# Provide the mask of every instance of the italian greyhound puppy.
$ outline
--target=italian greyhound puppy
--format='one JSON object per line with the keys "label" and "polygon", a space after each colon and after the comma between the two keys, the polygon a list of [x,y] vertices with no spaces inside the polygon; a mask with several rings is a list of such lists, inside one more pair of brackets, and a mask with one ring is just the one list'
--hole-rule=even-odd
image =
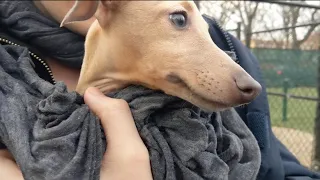
{"label": "italian greyhound puppy", "polygon": [[134,84],[142,85],[148,88],[162,91],[167,94],[181,98],[205,110],[216,111],[249,103],[261,92],[261,85],[223,51],[216,46],[210,37],[208,25],[201,15],[193,1],[115,1],[101,0],[99,1],[77,1],[62,21],[61,26],[78,21],[83,21],[93,17],[97,18],[90,28],[86,36],[84,59],[76,91],[81,94],[90,86],[96,87],[105,93]]}

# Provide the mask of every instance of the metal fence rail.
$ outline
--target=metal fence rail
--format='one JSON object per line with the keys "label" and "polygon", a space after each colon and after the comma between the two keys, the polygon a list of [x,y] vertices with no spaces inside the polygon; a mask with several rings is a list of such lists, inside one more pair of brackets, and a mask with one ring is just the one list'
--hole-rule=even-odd
{"label": "metal fence rail", "polygon": [[282,5],[292,6],[299,7],[309,8],[320,9],[320,6],[309,4],[298,2],[292,2],[275,0],[250,0],[252,1],[261,2],[270,3]]}
{"label": "metal fence rail", "polygon": [[[315,125],[317,106],[320,101],[317,90],[318,82],[317,76],[320,69],[320,41],[316,42],[312,41],[304,43],[302,49],[297,49],[286,47],[278,47],[270,42],[265,40],[265,37],[274,33],[288,32],[293,29],[307,29],[312,26],[316,26],[320,25],[320,16],[315,22],[306,22],[298,23],[294,26],[280,27],[250,32],[252,36],[252,40],[255,44],[251,43],[249,47],[260,62],[261,70],[266,83],[273,130],[278,139],[296,156],[303,165],[311,169],[319,171],[320,163],[315,157],[320,156],[320,152],[315,152]],[[268,1],[252,0],[254,2],[275,4],[279,6],[298,7],[320,11],[320,6],[298,2],[272,1]],[[242,35],[246,35],[243,31],[242,23],[238,23],[236,28],[227,30],[239,39],[243,40]],[[320,30],[319,35],[312,38],[320,38]],[[278,42],[280,46],[282,42]]]}
{"label": "metal fence rail", "polygon": [[[314,133],[314,125],[316,117],[316,108],[317,104],[320,100],[316,91],[317,81],[317,69],[319,58],[320,45],[318,50],[314,50],[312,55],[308,56],[301,56],[307,51],[302,49],[294,50],[285,48],[281,50],[281,56],[275,56],[273,60],[265,54],[255,53],[259,60],[262,67],[262,71],[267,81],[267,90],[270,107],[273,129],[276,135],[289,149],[294,154],[295,154],[302,164],[312,169],[315,169],[313,160],[315,156],[314,151],[315,138]],[[315,22],[306,22],[294,26],[282,27],[259,31],[251,32],[253,38],[258,39],[271,33],[275,33],[281,31],[288,31],[289,29],[304,28],[308,28],[311,26],[319,25],[320,21],[319,20]],[[296,2],[272,2],[265,2],[288,6],[297,6],[307,8],[315,8],[320,9],[319,6],[308,5]],[[252,47],[252,51],[255,52],[255,49],[259,50],[259,47]],[[276,73],[276,71],[281,73],[271,76],[271,72]],[[274,85],[275,80],[280,82],[278,86]],[[265,68],[269,65],[273,65],[274,68]],[[286,59],[285,57],[292,57]],[[238,30],[242,28],[237,28]]]}
{"label": "metal fence rail", "polygon": [[[314,133],[314,125],[316,117],[316,108],[317,104],[320,100],[317,93],[317,68],[320,55],[319,56],[320,45],[318,45],[319,48],[311,53],[300,49],[294,50],[286,48],[279,50],[268,50],[262,46],[250,47],[260,61],[262,71],[267,83],[267,90],[270,106],[271,118],[274,131],[276,135],[300,161],[304,165],[312,169],[315,169],[313,160],[315,156],[314,151],[315,138]],[[299,28],[308,28],[312,26],[320,25],[320,19],[315,22],[305,22],[294,26],[284,27],[280,27],[264,30],[251,32],[253,39],[259,39],[271,33],[281,32]],[[284,6],[293,6],[307,8],[313,8],[320,9],[320,6],[310,5],[296,2],[264,1],[266,3],[273,3]],[[278,53],[278,55],[273,56],[259,51],[265,51]],[[309,53],[309,56],[302,56],[306,53]],[[278,85],[276,85],[275,81],[279,81]],[[238,26],[237,31],[242,29]]]}
{"label": "metal fence rail", "polygon": [[320,99],[318,97],[314,97],[302,96],[290,94],[279,93],[273,92],[267,92],[268,95],[277,96],[284,98],[286,97],[287,98],[298,99],[302,100],[306,100],[320,102]]}

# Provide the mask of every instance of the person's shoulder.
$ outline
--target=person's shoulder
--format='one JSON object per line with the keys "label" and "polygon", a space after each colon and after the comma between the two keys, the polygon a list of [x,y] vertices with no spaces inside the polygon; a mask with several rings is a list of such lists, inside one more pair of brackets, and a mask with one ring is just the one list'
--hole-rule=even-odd
{"label": "person's shoulder", "polygon": [[208,26],[213,26],[217,28],[218,28],[219,23],[217,21],[213,16],[210,16],[206,14],[202,14],[203,19],[210,25]]}
{"label": "person's shoulder", "polygon": [[212,40],[221,50],[230,52],[231,50],[232,52],[232,46],[233,46],[230,41],[229,43],[230,35],[230,34],[224,30],[217,20],[213,17],[210,16],[206,14],[202,14],[202,16],[207,23],[209,27],[209,29],[208,30]]}

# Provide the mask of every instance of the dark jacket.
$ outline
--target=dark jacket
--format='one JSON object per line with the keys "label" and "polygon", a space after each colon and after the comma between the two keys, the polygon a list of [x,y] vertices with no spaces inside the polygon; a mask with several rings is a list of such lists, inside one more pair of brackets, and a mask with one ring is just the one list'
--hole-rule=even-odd
{"label": "dark jacket", "polygon": [[257,140],[261,151],[262,160],[258,178],[258,180],[297,180],[320,179],[320,174],[311,171],[301,165],[298,161],[288,150],[275,136],[272,131],[271,126],[269,106],[267,97],[266,88],[261,72],[257,58],[252,53],[244,44],[229,33],[225,32],[214,19],[207,16],[203,16],[210,26],[210,35],[217,46],[226,51],[235,51],[239,64],[255,79],[263,86],[263,90],[259,96],[247,106],[235,108],[237,111],[253,133]]}

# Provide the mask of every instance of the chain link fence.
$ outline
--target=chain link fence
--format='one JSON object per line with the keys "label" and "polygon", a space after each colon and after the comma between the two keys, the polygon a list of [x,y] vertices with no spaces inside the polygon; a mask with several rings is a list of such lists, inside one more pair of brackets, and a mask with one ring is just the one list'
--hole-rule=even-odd
{"label": "chain link fence", "polygon": [[318,171],[316,156],[319,150],[315,150],[316,136],[315,122],[320,122],[316,120],[317,104],[320,100],[318,96],[318,79],[320,55],[320,4],[307,4],[304,2],[278,2],[229,1],[225,2],[217,1],[200,1],[199,6],[201,12],[214,17],[232,34],[242,40],[251,50],[258,59],[260,63],[263,76],[267,86],[268,97],[273,131],[278,138],[298,159],[303,165]]}

